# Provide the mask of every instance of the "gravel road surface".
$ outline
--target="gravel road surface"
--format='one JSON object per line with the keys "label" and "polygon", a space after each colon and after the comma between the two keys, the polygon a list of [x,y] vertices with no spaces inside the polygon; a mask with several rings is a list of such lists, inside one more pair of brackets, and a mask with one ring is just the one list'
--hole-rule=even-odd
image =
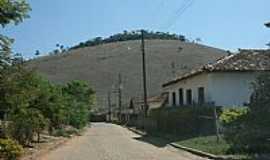
{"label": "gravel road surface", "polygon": [[181,151],[170,146],[166,145],[158,145],[139,135],[132,132],[127,129],[117,125],[104,123],[93,123],[91,127],[87,129],[86,133],[82,136],[74,138],[67,143],[63,146],[49,153],[41,158],[40,160],[207,160],[202,158],[195,156],[187,152]]}

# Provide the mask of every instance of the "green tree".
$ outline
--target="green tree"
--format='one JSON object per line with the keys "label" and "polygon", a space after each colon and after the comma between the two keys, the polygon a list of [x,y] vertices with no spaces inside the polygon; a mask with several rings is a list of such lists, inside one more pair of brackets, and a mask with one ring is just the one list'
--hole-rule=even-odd
{"label": "green tree", "polygon": [[8,24],[13,23],[17,25],[18,24],[24,20],[25,18],[29,18],[28,11],[31,9],[28,3],[24,0],[0,0],[0,24],[4,27]]}
{"label": "green tree", "polygon": [[32,71],[27,70],[20,64],[17,65],[14,65],[9,67],[5,74],[0,80],[0,89],[1,91],[0,104],[6,108],[4,108],[8,117],[9,122],[9,132],[11,136],[17,140],[22,144],[28,144],[32,141],[34,136],[37,135],[39,141],[41,131],[45,129],[47,122],[46,118],[42,114],[42,113],[36,105],[36,100],[38,102],[40,89],[38,85],[40,81],[36,74]]}
{"label": "green tree", "polygon": [[270,111],[270,74],[268,73],[266,74],[261,74],[253,85],[254,92],[253,93],[252,99],[249,108],[250,108],[250,112],[248,116],[248,122],[247,120],[246,125],[248,132],[249,133],[245,136],[248,147],[252,150],[269,152],[270,150],[270,143],[269,139],[270,135],[270,117],[269,119]]}
{"label": "green tree", "polygon": [[[141,32],[139,31],[133,31],[129,32],[127,31],[122,32],[124,33],[119,33],[111,36],[107,38],[97,37],[92,39],[85,42],[82,42],[75,46],[70,48],[71,49],[83,48],[84,47],[100,45],[100,44],[116,42],[120,41],[137,40],[141,39]],[[145,32],[145,39],[159,39],[174,40],[187,41],[187,40],[184,35],[179,35],[167,33],[160,32],[146,31]]]}
{"label": "green tree", "polygon": [[[13,23],[16,25],[23,21],[24,19],[29,17],[28,13],[31,9],[28,3],[24,0],[0,0],[0,24],[3,28],[4,27],[9,24]],[[0,72],[1,70],[1,69],[5,68],[6,65],[10,64],[11,58],[11,45],[14,41],[14,40],[5,36],[1,34],[0,35]],[[0,75],[1,77],[1,72]]]}
{"label": "green tree", "polygon": [[95,93],[89,86],[86,82],[80,81],[73,81],[69,83],[63,88],[63,91],[68,102],[67,104],[69,108],[69,116],[68,114],[69,120],[69,124],[77,128],[81,128],[85,126],[88,123],[89,119],[89,115],[91,108],[93,105],[95,100],[94,99],[94,93]]}
{"label": "green tree", "polygon": [[35,51],[35,56],[39,56],[40,55],[40,51],[38,50]]}

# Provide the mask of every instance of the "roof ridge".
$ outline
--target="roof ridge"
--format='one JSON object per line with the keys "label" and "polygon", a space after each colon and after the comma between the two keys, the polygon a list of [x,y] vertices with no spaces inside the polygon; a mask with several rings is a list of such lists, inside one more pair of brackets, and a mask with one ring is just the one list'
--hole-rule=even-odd
{"label": "roof ridge", "polygon": [[[233,54],[225,56],[224,57],[217,60],[213,63],[209,63],[202,66],[196,69],[196,68],[189,71],[189,72],[182,75],[162,85],[164,87],[190,77],[201,73],[207,71],[205,72],[210,72],[221,71],[219,72],[226,71],[234,71],[238,72],[253,71],[270,71],[270,49],[266,50],[240,50],[240,53]],[[266,52],[268,56],[264,56],[266,55]],[[265,63],[260,63],[263,62]]]}

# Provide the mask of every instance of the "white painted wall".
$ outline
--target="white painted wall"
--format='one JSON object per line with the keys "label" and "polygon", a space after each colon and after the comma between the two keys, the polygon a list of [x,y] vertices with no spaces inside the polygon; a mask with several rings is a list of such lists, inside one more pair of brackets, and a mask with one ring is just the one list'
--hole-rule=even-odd
{"label": "white painted wall", "polygon": [[169,106],[172,106],[172,92],[176,92],[176,105],[179,105],[179,100],[178,89],[181,88],[183,89],[184,100],[184,104],[186,104],[186,90],[191,89],[192,91],[192,97],[194,102],[198,102],[198,87],[204,87],[205,93],[205,102],[214,102],[216,106],[226,106],[230,107],[237,106],[242,106],[246,103],[248,103],[252,92],[251,84],[255,79],[257,75],[253,72],[213,72],[211,73],[203,73],[179,82],[175,84],[163,88],[164,92],[169,92]]}
{"label": "white painted wall", "polygon": [[255,72],[213,72],[208,75],[209,79],[208,91],[211,96],[211,100],[214,101],[216,106],[225,106],[230,107],[239,106],[243,106],[244,104],[249,102],[251,94],[252,94],[252,88],[251,83],[255,80],[257,76]]}
{"label": "white painted wall", "polygon": [[181,87],[183,90],[184,105],[185,103],[186,105],[186,90],[191,89],[192,91],[192,95],[193,101],[198,102],[198,88],[200,87],[204,87],[205,89],[205,98],[207,102],[209,100],[208,91],[207,92],[208,86],[208,74],[204,73],[192,77],[181,81],[175,84],[168,86],[164,88],[164,92],[169,92],[169,106],[172,106],[172,92],[175,92],[176,94],[176,105],[179,105],[179,93],[178,91]]}

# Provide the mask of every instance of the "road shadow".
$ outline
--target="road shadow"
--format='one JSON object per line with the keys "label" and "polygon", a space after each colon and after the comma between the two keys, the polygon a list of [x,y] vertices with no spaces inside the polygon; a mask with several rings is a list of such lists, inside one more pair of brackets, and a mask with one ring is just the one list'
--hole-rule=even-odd
{"label": "road shadow", "polygon": [[[166,146],[171,143],[180,141],[189,139],[195,136],[182,136],[172,135],[161,133],[147,133],[145,134],[140,134],[140,136],[138,137],[134,137],[133,139],[143,142],[148,143],[161,148]],[[138,135],[138,132],[134,132],[137,133]]]}
{"label": "road shadow", "polygon": [[160,148],[163,147],[164,147],[170,143],[171,142],[163,138],[159,137],[157,137],[149,135],[143,135],[145,136],[138,137],[134,137],[134,139],[145,143],[148,143]]}

